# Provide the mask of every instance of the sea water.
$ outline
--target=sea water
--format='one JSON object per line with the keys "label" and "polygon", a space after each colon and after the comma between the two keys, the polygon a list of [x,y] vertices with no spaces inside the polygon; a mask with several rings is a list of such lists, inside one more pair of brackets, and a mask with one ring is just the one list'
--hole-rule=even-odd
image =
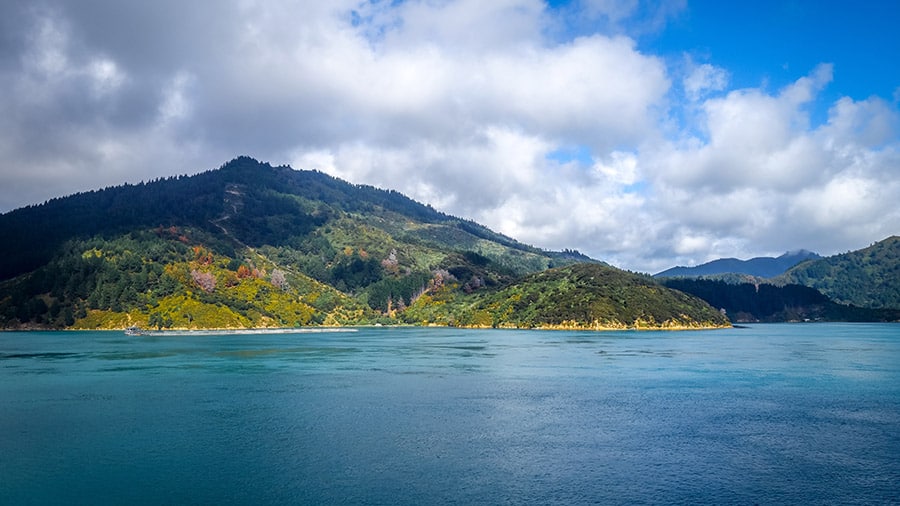
{"label": "sea water", "polygon": [[780,324],[712,331],[658,332],[596,332],[375,328],[352,333],[125,337],[121,332],[0,333],[0,504],[900,504],[900,326],[893,324]]}

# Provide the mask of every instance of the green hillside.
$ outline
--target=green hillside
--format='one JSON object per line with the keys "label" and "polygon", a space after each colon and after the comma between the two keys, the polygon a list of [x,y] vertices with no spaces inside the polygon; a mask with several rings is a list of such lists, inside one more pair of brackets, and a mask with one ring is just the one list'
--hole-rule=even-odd
{"label": "green hillside", "polygon": [[667,328],[688,328],[730,325],[726,317],[700,299],[675,290],[667,289],[647,276],[637,275],[607,266],[594,264],[578,264],[529,275],[503,289],[483,295],[474,306],[477,311],[490,313],[493,326],[557,328],[586,328],[590,329],[662,327]]}
{"label": "green hillside", "polygon": [[[573,251],[552,252],[525,245],[472,222],[449,216],[394,192],[348,183],[317,172],[275,167],[242,156],[212,171],[77,194],[0,215],[0,255],[0,328],[120,328],[131,325],[158,328],[217,328],[384,323],[547,326],[652,326],[682,322],[723,322],[698,316],[710,308],[645,279],[634,278]],[[553,287],[557,296],[533,301],[537,291],[548,292]],[[546,270],[585,262],[569,271]],[[519,296],[530,303],[504,306]],[[527,277],[540,272],[565,278]],[[595,277],[577,274],[590,267]],[[620,297],[607,304],[600,302],[603,297]]]}
{"label": "green hillside", "polygon": [[576,252],[547,252],[520,243],[477,224],[446,215],[395,192],[345,182],[316,171],[299,171],[286,167],[275,167],[241,156],[218,169],[189,177],[182,176],[82,193],[13,211],[0,216],[0,232],[5,239],[0,245],[0,252],[5,260],[0,266],[0,281],[28,272],[46,263],[68,239],[98,236],[111,237],[133,231],[175,226],[196,229],[221,242],[236,247],[285,247],[317,256],[331,252],[322,241],[322,237],[335,249],[372,243],[390,252],[390,246],[372,235],[385,234],[399,244],[428,248],[474,251],[496,261],[513,274],[537,271],[552,265],[591,260]]}
{"label": "green hillside", "polygon": [[900,309],[900,237],[892,236],[863,249],[816,260],[804,262],[787,271],[784,275],[775,279],[779,284],[793,283],[815,288],[836,302],[860,307]]}

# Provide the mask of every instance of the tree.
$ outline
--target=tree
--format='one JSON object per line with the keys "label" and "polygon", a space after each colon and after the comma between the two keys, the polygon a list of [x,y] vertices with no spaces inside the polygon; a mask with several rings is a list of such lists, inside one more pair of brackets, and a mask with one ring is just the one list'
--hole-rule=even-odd
{"label": "tree", "polygon": [[253,276],[252,270],[247,266],[242,264],[238,267],[237,271],[237,277],[241,279],[248,278]]}
{"label": "tree", "polygon": [[286,279],[284,271],[278,269],[274,269],[271,274],[270,278],[270,282],[276,287],[283,291],[287,290],[290,287]]}
{"label": "tree", "polygon": [[394,275],[399,275],[399,262],[398,262],[396,249],[392,249],[388,256],[383,260],[381,262],[381,266],[388,272]]}
{"label": "tree", "polygon": [[211,273],[199,271],[195,269],[191,271],[192,279],[201,289],[209,293],[213,292],[216,287],[216,277]]}

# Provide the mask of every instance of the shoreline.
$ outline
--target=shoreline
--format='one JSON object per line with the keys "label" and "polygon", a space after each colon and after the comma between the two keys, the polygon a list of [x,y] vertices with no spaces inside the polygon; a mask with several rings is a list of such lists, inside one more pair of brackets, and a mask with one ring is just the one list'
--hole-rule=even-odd
{"label": "shoreline", "polygon": [[357,329],[346,327],[309,327],[287,328],[255,328],[233,329],[173,329],[159,330],[132,328],[122,329],[126,335],[133,336],[174,336],[197,335],[201,336],[206,335],[258,335],[281,334],[318,333],[334,333],[357,332]]}
{"label": "shoreline", "polygon": [[[340,326],[306,327],[290,328],[286,327],[232,328],[187,328],[149,329],[135,328],[130,335],[137,336],[221,335],[255,335],[278,334],[331,333],[343,333],[356,332],[360,329],[386,328],[452,328],[466,330],[525,330],[548,331],[581,331],[598,332],[621,331],[678,331],[701,330],[718,330],[738,327],[732,324],[722,325],[642,325],[635,326],[617,325],[540,325],[531,327],[511,325],[486,326],[472,325],[453,325],[430,323],[426,324],[373,324]],[[98,329],[29,327],[27,328],[12,328],[0,329],[0,332],[123,332],[129,335],[129,328],[104,328]]]}

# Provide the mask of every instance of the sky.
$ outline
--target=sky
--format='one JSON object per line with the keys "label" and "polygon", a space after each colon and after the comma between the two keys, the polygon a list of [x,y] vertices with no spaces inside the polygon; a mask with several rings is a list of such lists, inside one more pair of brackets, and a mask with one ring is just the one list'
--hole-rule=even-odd
{"label": "sky", "polygon": [[858,249],[900,232],[900,34],[900,2],[796,0],[740,2],[673,0],[394,0],[216,0],[128,2],[117,0],[2,0],[0,14],[0,213],[80,191],[214,169],[240,155],[297,169],[315,169],[355,183],[396,190],[447,213],[475,221],[528,244],[549,249],[573,249],[625,269],[654,273],[676,265],[695,265],[720,257],[752,258],[805,248],[826,255]]}

